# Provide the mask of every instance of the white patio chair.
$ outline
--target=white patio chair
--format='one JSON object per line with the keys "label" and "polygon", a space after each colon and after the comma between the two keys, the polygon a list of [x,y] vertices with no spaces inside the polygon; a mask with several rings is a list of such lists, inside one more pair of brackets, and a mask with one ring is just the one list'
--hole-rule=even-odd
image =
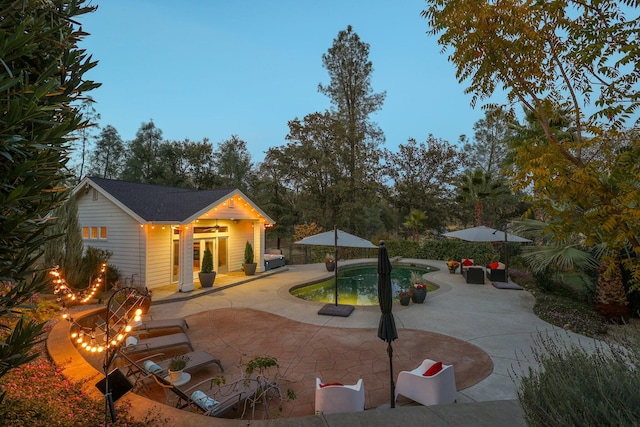
{"label": "white patio chair", "polygon": [[316,414],[326,414],[363,411],[365,406],[365,398],[363,380],[359,379],[355,385],[342,385],[337,383],[331,384],[323,384],[319,378],[316,378],[315,409]]}
{"label": "white patio chair", "polygon": [[425,359],[420,366],[411,371],[401,371],[396,382],[395,395],[396,400],[399,395],[405,396],[413,400],[426,406],[455,403],[456,398],[456,388],[454,370],[452,365],[442,365],[442,369],[434,375],[428,376],[424,376],[428,369],[432,367],[436,362],[430,359]]}

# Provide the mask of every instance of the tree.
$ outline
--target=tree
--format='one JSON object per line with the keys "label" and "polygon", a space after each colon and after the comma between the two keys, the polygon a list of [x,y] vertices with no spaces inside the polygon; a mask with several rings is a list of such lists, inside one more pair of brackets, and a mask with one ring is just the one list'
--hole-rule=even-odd
{"label": "tree", "polygon": [[479,168],[473,171],[468,170],[460,177],[457,188],[459,200],[470,202],[473,207],[474,214],[474,225],[478,226],[492,223],[485,215],[485,206],[488,202],[495,201],[500,195],[508,194],[508,190],[502,181],[494,179],[490,173],[486,173]]}
{"label": "tree", "polygon": [[346,151],[345,168],[346,186],[340,190],[347,222],[346,227],[349,231],[355,231],[359,225],[356,218],[364,205],[374,197],[377,186],[372,184],[379,178],[379,163],[381,156],[379,146],[384,140],[384,135],[377,125],[369,120],[370,115],[381,108],[386,93],[374,93],[371,86],[372,64],[369,60],[369,44],[362,42],[349,24],[346,30],[340,31],[331,48],[322,57],[323,65],[329,73],[330,83],[326,86],[319,84],[318,88],[320,92],[328,96],[332,105],[332,112],[342,125],[334,129],[341,132],[335,135],[337,141]]}
{"label": "tree", "polygon": [[424,226],[435,228],[443,227],[452,209],[454,199],[451,195],[454,190],[453,184],[461,157],[456,149],[445,141],[429,135],[426,142],[418,144],[414,139],[410,139],[406,144],[399,144],[397,153],[387,152],[385,156],[387,166],[386,171],[393,182],[393,200],[400,213],[401,217],[407,216],[412,209],[428,213]]}
{"label": "tree", "polygon": [[414,238],[415,242],[418,240],[420,231],[423,229],[426,222],[427,217],[424,212],[414,209],[413,209],[405,219],[404,226],[413,230]]}
{"label": "tree", "polygon": [[44,243],[53,236],[44,233],[53,221],[48,215],[65,200],[63,169],[68,161],[69,139],[77,130],[90,125],[82,116],[79,105],[88,92],[100,85],[82,76],[96,64],[78,44],[88,34],[79,29],[78,17],[95,10],[94,6],[84,6],[84,1],[71,2],[60,0],[43,1],[25,0],[20,2],[3,2],[0,6],[0,48],[2,55],[0,70],[0,89],[3,101],[0,108],[0,180],[0,276],[2,286],[0,293],[0,376],[38,356],[30,351],[39,338],[43,325],[29,319],[31,296],[48,288],[47,266],[38,265]]}
{"label": "tree", "polygon": [[97,122],[100,118],[100,116],[96,111],[93,105],[94,103],[93,99],[89,98],[86,98],[81,101],[81,109],[83,116],[90,124],[82,127],[75,132],[77,140],[80,142],[80,163],[77,167],[76,176],[76,185],[84,177],[85,169],[85,164],[87,157],[87,152],[89,148],[89,142],[92,138],[92,133],[97,131]]}
{"label": "tree", "polygon": [[226,188],[237,188],[246,193],[253,182],[253,166],[250,155],[247,148],[246,142],[242,140],[236,135],[232,135],[230,139],[222,142],[218,143],[214,160],[214,166],[220,186]]}
{"label": "tree", "polygon": [[[636,133],[624,126],[638,127],[637,111],[640,104],[638,92],[640,45],[637,41],[638,27],[637,18],[627,20],[625,12],[640,8],[638,0],[615,1],[611,0],[573,1],[556,0],[529,2],[510,0],[500,2],[448,0],[429,0],[423,15],[431,27],[430,34],[439,36],[438,43],[453,50],[449,57],[456,67],[459,82],[469,81],[466,92],[473,94],[472,103],[490,97],[499,85],[503,86],[511,103],[520,103],[526,112],[534,115],[546,138],[522,145],[515,155],[518,169],[515,179],[520,189],[532,188],[542,196],[533,200],[533,209],[540,209],[552,222],[560,239],[567,234],[584,233],[588,245],[600,240],[611,250],[617,253],[629,247],[629,255],[623,262],[636,286],[640,288],[640,224],[636,202],[640,199],[640,169],[635,162],[640,156],[640,143]],[[572,130],[570,139],[553,132],[552,112],[565,111]]]}
{"label": "tree", "polygon": [[128,153],[125,166],[121,177],[123,180],[149,184],[158,184],[161,180],[163,160],[160,155],[160,148],[162,141],[162,131],[156,127],[153,121],[146,123],[142,123],[140,129],[137,131],[135,139],[129,142],[128,147]]}
{"label": "tree", "polygon": [[506,112],[500,108],[492,108],[485,111],[485,117],[474,124],[474,142],[465,144],[463,150],[465,157],[470,160],[470,165],[472,169],[479,168],[494,176],[502,176],[501,169],[506,161],[509,157],[509,141],[513,134],[517,122],[514,118],[512,112]]}
{"label": "tree", "polygon": [[89,163],[88,174],[108,179],[115,179],[119,177],[124,161],[124,143],[114,126],[108,125],[100,131],[100,135],[96,138],[95,147],[89,158]]}
{"label": "tree", "polygon": [[70,197],[64,204],[53,211],[54,223],[47,231],[53,238],[44,244],[44,260],[45,266],[51,268],[58,265],[62,275],[69,284],[74,287],[86,287],[87,283],[83,283],[82,276],[83,243],[82,232],[78,220],[78,213],[75,197]]}

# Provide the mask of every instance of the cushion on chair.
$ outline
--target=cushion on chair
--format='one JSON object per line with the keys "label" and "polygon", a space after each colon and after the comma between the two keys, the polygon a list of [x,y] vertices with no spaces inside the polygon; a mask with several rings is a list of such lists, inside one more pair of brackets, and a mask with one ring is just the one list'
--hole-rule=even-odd
{"label": "cushion on chair", "polygon": [[162,368],[156,363],[150,360],[146,360],[143,364],[144,369],[149,373],[158,373],[162,371]]}
{"label": "cushion on chair", "polygon": [[506,267],[504,263],[498,262],[498,266],[497,269],[505,269],[505,267]]}
{"label": "cushion on chair", "polygon": [[334,382],[330,383],[320,384],[319,387],[322,388],[330,386],[343,386],[345,385],[339,382]]}
{"label": "cushion on chair", "polygon": [[488,265],[489,268],[492,269],[497,269],[499,268],[499,264],[496,260],[496,262],[494,262]]}
{"label": "cushion on chair", "polygon": [[467,267],[472,265],[474,264],[473,261],[467,258],[468,259],[463,260],[462,262],[463,266],[467,266]]}
{"label": "cushion on chair", "polygon": [[442,362],[436,362],[429,368],[424,372],[423,376],[432,376],[436,374],[442,370],[443,366]]}
{"label": "cushion on chair", "polygon": [[192,393],[191,398],[193,401],[206,410],[210,410],[214,406],[219,404],[219,402],[208,396],[204,392],[197,390]]}

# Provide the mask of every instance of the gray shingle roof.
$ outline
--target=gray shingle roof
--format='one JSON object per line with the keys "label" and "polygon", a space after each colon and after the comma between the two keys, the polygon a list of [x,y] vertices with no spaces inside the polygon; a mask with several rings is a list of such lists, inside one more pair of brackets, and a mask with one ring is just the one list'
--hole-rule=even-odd
{"label": "gray shingle roof", "polygon": [[146,221],[157,222],[182,222],[196,213],[220,200],[225,198],[235,190],[231,189],[209,190],[197,190],[128,182],[94,177],[88,178]]}

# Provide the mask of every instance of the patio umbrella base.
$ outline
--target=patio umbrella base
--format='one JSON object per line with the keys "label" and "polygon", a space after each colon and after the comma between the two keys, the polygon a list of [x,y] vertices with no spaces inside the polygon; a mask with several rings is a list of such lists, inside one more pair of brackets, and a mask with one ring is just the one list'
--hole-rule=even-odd
{"label": "patio umbrella base", "polygon": [[351,314],[354,309],[354,307],[350,305],[334,304],[327,304],[321,308],[318,312],[319,315],[323,315],[343,317],[347,317]]}

